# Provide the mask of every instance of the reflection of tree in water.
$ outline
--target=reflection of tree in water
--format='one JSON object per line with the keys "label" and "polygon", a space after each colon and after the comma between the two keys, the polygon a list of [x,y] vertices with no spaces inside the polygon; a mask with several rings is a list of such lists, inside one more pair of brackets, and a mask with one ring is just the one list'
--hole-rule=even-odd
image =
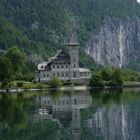
{"label": "reflection of tree in water", "polygon": [[24,119],[23,105],[22,100],[20,100],[18,96],[16,97],[15,97],[10,94],[1,94],[0,103],[0,121],[3,123],[7,123],[9,127],[13,127],[11,128],[18,127],[16,128],[21,127],[21,125]]}

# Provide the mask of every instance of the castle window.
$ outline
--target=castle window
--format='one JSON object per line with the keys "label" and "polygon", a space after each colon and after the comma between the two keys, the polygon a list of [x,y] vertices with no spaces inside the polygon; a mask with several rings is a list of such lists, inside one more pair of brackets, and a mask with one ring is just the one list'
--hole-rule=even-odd
{"label": "castle window", "polygon": [[64,68],[63,64],[62,63],[61,68]]}
{"label": "castle window", "polygon": [[74,63],[74,68],[76,68],[76,65]]}
{"label": "castle window", "polygon": [[78,100],[74,99],[74,104],[77,105],[77,101]]}
{"label": "castle window", "polygon": [[47,72],[47,77],[49,77],[49,74]]}
{"label": "castle window", "polygon": [[57,73],[57,77],[60,77],[60,75],[61,74]]}
{"label": "castle window", "polygon": [[55,76],[55,73],[53,73],[53,76]]}
{"label": "castle window", "polygon": [[53,66],[53,69],[55,69],[55,65],[53,64],[52,68]]}
{"label": "castle window", "polygon": [[73,75],[73,77],[76,77],[76,72],[74,72]]}
{"label": "castle window", "polygon": [[43,76],[44,77],[46,77],[45,73]]}
{"label": "castle window", "polygon": [[62,73],[62,77],[64,77],[64,73]]}
{"label": "castle window", "polygon": [[59,63],[57,66],[58,70],[59,68]]}
{"label": "castle window", "polygon": [[66,63],[66,68],[68,68],[68,65]]}
{"label": "castle window", "polygon": [[69,75],[67,71],[66,73],[66,77],[70,76]]}
{"label": "castle window", "polygon": [[67,101],[67,105],[69,105],[69,101]]}

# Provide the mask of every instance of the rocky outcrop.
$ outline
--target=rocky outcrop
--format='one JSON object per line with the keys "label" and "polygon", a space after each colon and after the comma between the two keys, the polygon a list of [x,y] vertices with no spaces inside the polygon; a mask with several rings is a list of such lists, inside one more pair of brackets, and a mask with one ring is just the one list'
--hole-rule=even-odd
{"label": "rocky outcrop", "polygon": [[119,67],[125,66],[131,62],[132,61],[139,58],[140,42],[140,20],[138,19],[133,21],[131,20],[124,21],[124,20],[116,18],[111,18],[107,17],[103,22],[102,26],[101,27],[98,31],[98,32],[91,36],[90,40],[88,41],[86,45],[85,52],[90,56],[98,63],[102,65],[109,65],[113,67],[116,66],[121,66]]}

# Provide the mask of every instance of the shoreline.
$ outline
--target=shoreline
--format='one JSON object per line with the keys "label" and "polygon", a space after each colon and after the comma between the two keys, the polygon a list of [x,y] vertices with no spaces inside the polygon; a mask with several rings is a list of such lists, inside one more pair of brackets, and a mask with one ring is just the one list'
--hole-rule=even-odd
{"label": "shoreline", "polygon": [[39,91],[54,90],[69,91],[69,90],[80,91],[92,89],[98,90],[96,89],[112,89],[127,88],[140,88],[140,83],[139,85],[135,84],[137,85],[126,85],[115,87],[113,87],[107,86],[103,88],[99,87],[89,87],[84,85],[80,86],[64,86],[60,88],[31,88],[27,89],[23,88],[14,88],[0,89],[0,93],[8,93],[23,92],[28,92]]}

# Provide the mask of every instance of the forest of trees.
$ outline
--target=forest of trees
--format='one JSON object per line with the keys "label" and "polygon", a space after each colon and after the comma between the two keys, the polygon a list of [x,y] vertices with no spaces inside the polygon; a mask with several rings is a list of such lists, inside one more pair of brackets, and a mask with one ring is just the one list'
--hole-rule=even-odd
{"label": "forest of trees", "polygon": [[[108,16],[121,18],[123,20],[133,19],[134,20],[140,17],[140,5],[134,0],[88,0],[29,0],[23,1],[25,0],[1,0],[0,3],[0,52],[6,51],[10,48],[17,47],[25,53],[28,60],[28,56],[34,53],[46,60],[49,57],[55,53],[57,49],[63,49],[67,51],[67,48],[65,44],[68,40],[70,35],[74,32],[77,36],[78,40],[81,44],[81,46],[84,46],[84,43],[88,40],[90,35],[97,31],[101,25],[104,18]],[[89,57],[81,49],[80,56],[80,64],[90,68],[93,70],[100,70],[102,67],[98,65]],[[35,67],[31,65],[29,61],[26,64],[26,70],[23,71],[24,74],[27,70],[33,72]],[[136,63],[136,70],[139,70],[139,62],[136,62],[132,64],[131,63],[130,68],[135,68]],[[1,61],[8,62],[7,58],[3,57]]]}

